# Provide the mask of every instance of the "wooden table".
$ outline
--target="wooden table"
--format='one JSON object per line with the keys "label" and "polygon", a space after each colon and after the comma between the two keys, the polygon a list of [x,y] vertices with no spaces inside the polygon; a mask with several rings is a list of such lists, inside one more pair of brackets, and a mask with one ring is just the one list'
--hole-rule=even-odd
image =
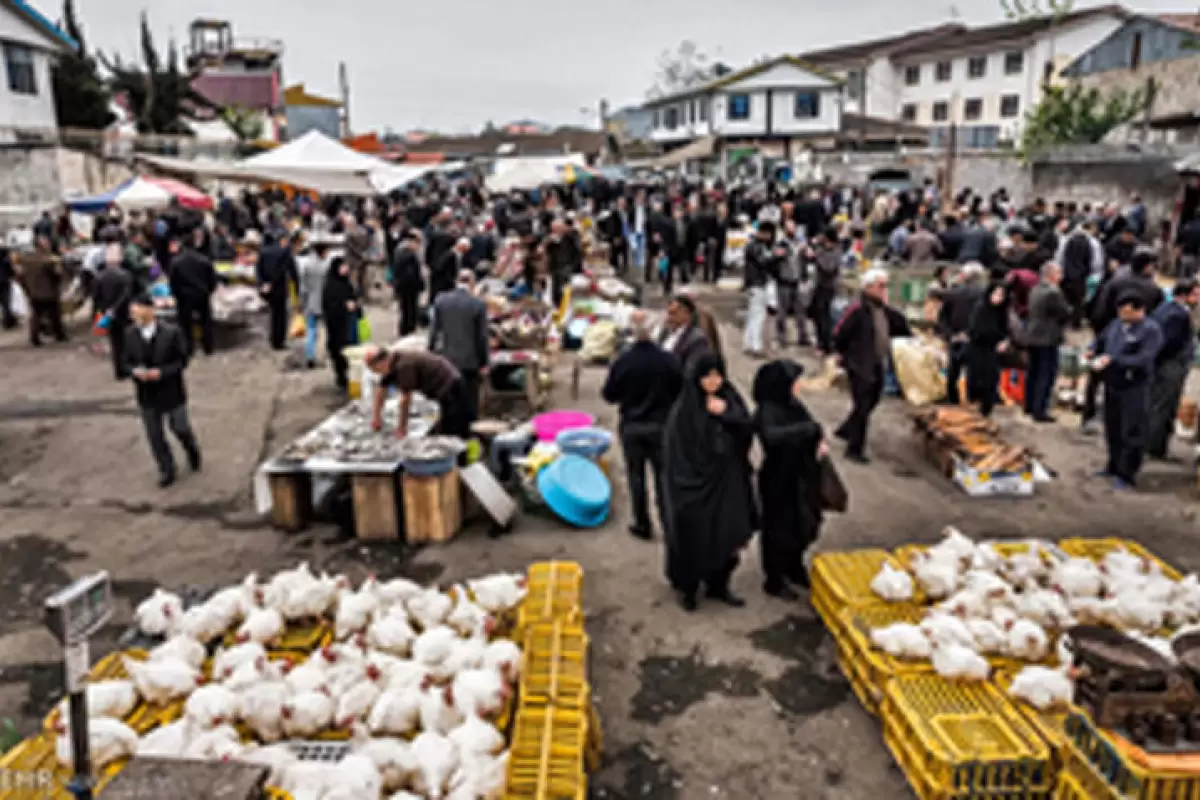
{"label": "wooden table", "polygon": [[543,357],[540,352],[532,350],[502,350],[491,353],[489,369],[525,367],[525,380],[522,389],[495,389],[491,372],[481,384],[480,408],[482,412],[488,408],[488,403],[494,400],[517,399],[526,401],[533,412],[541,410],[545,402],[545,398],[541,383],[541,369]]}

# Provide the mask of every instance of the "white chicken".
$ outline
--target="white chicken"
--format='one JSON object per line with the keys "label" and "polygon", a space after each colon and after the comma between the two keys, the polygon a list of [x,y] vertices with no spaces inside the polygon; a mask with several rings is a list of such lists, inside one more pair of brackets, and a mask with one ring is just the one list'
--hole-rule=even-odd
{"label": "white chicken", "polygon": [[266,780],[268,786],[278,786],[284,781],[287,770],[299,762],[298,758],[289,746],[282,744],[270,744],[262,747],[248,747],[236,759],[241,762],[267,767],[271,770]]}
{"label": "white chicken", "polygon": [[932,643],[943,644],[955,644],[971,649],[975,648],[975,639],[963,620],[948,613],[934,611],[927,614],[921,622],[919,626]]}
{"label": "white chicken", "polygon": [[206,644],[224,633],[233,624],[234,620],[227,609],[205,603],[191,608],[184,612],[179,628],[179,632],[201,643]]}
{"label": "white chicken", "polygon": [[282,610],[289,596],[299,587],[309,584],[315,579],[307,562],[302,562],[294,568],[278,572],[258,591],[257,596],[258,604],[267,607]]}
{"label": "white chicken", "polygon": [[291,693],[298,694],[314,691],[328,691],[328,675],[327,668],[318,657],[313,656],[289,671],[284,679],[286,685]]}
{"label": "white chicken", "polygon": [[290,738],[309,738],[329,728],[332,723],[336,707],[335,701],[329,693],[321,691],[309,691],[291,697],[281,708],[281,713],[284,734]]}
{"label": "white chicken", "polygon": [[1025,586],[1022,592],[1016,595],[1013,605],[1017,613],[1043,627],[1053,629],[1064,629],[1076,623],[1064,595],[1054,591],[1037,588],[1037,584],[1031,582]]}
{"label": "white chicken", "polygon": [[423,631],[429,631],[443,625],[454,607],[454,599],[434,588],[423,591],[406,602],[406,607],[413,622]]}
{"label": "white chicken", "polygon": [[375,800],[381,796],[383,789],[383,779],[378,768],[367,755],[360,753],[352,753],[333,765],[336,781],[322,796],[323,800]]}
{"label": "white chicken", "polygon": [[462,716],[492,717],[502,710],[511,696],[511,690],[499,673],[492,670],[480,669],[469,669],[458,672],[449,688],[449,698]]}
{"label": "white chicken", "polygon": [[932,549],[948,555],[959,561],[964,567],[970,564],[974,559],[976,548],[976,543],[953,526],[946,526],[942,531],[943,539],[936,545]]}
{"label": "white chicken", "polygon": [[501,615],[517,607],[525,597],[527,590],[527,578],[520,574],[496,574],[479,579],[467,581],[467,584],[476,603],[493,615]]}
{"label": "white chicken", "polygon": [[460,637],[453,629],[443,626],[436,626],[427,629],[417,637],[412,646],[412,652],[413,660],[430,669],[441,666],[450,656],[455,644],[460,641]]}
{"label": "white chicken", "polygon": [[223,725],[197,733],[184,749],[183,758],[206,760],[224,760],[238,757],[245,748],[236,729],[229,725]]}
{"label": "white chicken", "polygon": [[493,756],[498,754],[504,749],[505,739],[493,725],[476,716],[468,715],[461,725],[451,731],[446,737],[457,747],[461,757],[465,759],[477,756]]}
{"label": "white chicken", "polygon": [[335,618],[335,635],[338,640],[344,640],[367,629],[373,614],[379,607],[379,601],[374,591],[365,586],[356,592],[347,590],[341,591],[338,596]]}
{"label": "white chicken", "polygon": [[268,646],[278,643],[286,629],[286,623],[281,612],[275,609],[255,608],[246,617],[236,632],[236,638],[239,643],[255,642]]}
{"label": "white chicken", "polygon": [[351,686],[337,697],[337,704],[334,717],[334,727],[345,730],[350,728],[359,721],[366,718],[382,692],[382,687],[377,681],[365,678]]}
{"label": "white chicken", "polygon": [[222,685],[234,692],[240,692],[266,681],[278,681],[284,679],[286,662],[278,662],[263,658],[258,658],[251,662],[244,662],[236,668],[233,673],[223,680]]}
{"label": "white chicken", "polygon": [[966,619],[966,624],[975,641],[975,649],[978,653],[986,655],[999,655],[1005,652],[1007,644],[1007,638],[1003,629],[990,619],[978,618]]}
{"label": "white chicken", "polygon": [[205,604],[213,613],[221,616],[227,620],[226,629],[244,618],[258,605],[259,587],[256,573],[251,573],[239,584],[224,588],[213,595]]}
{"label": "white chicken", "polygon": [[161,705],[173,700],[185,697],[204,681],[199,672],[192,666],[176,659],[164,659],[153,662],[141,662],[123,655],[122,660],[126,672],[141,696],[148,703]]}
{"label": "white chicken", "polygon": [[489,643],[484,650],[482,666],[499,672],[509,684],[515,684],[519,680],[523,656],[521,649],[515,642],[505,639],[499,639]]}
{"label": "white chicken", "polygon": [[907,571],[898,568],[885,561],[880,570],[871,581],[870,588],[876,595],[889,602],[902,602],[911,600],[914,593],[914,586],[912,578]]}
{"label": "white chicken", "polygon": [[190,719],[184,718],[152,730],[139,740],[136,750],[136,755],[144,757],[173,758],[181,757],[194,737],[198,732]]}
{"label": "white chicken", "polygon": [[422,692],[420,702],[420,715],[421,727],[423,731],[446,735],[464,721],[464,715],[455,707],[453,691],[449,685],[445,687],[431,687]]}
{"label": "white chicken", "polygon": [[1072,701],[1074,693],[1073,667],[1062,667],[1055,669],[1039,666],[1026,666],[1014,677],[1009,689],[1009,694],[1041,711],[1064,707]]}
{"label": "white chicken", "polygon": [[418,766],[412,754],[409,743],[397,738],[371,738],[365,729],[357,725],[351,740],[351,746],[354,752],[369,759],[381,775],[384,791],[392,791],[407,785]]}
{"label": "white chicken", "polygon": [[1104,586],[1104,577],[1097,565],[1089,559],[1081,558],[1069,558],[1054,567],[1050,575],[1051,587],[1062,592],[1069,598],[1093,598],[1101,596]]}
{"label": "white chicken", "polygon": [[1128,591],[1106,599],[1101,603],[1102,613],[1106,620],[1123,630],[1130,630],[1151,633],[1163,627],[1165,615],[1165,606],[1150,596],[1138,592]]}
{"label": "white chicken", "polygon": [[210,684],[196,689],[188,698],[184,707],[184,714],[196,723],[197,727],[203,730],[214,728],[232,722],[238,718],[240,711],[239,696],[234,692],[219,684]]}
{"label": "white chicken", "polygon": [[974,570],[996,573],[1003,567],[1004,560],[993,544],[986,542],[980,544],[976,547],[969,569]]}
{"label": "white chicken", "polygon": [[212,680],[221,681],[232,675],[235,669],[245,663],[253,663],[261,659],[265,660],[267,656],[266,650],[261,643],[254,641],[249,641],[226,648],[218,649],[213,658],[211,669]]}
{"label": "white chicken", "polygon": [[942,677],[948,680],[986,681],[990,674],[990,666],[986,660],[972,649],[955,643],[934,643],[931,660],[934,670]]}
{"label": "white chicken", "polygon": [[413,688],[421,688],[432,681],[432,676],[427,667],[415,661],[409,660],[403,660],[392,665],[387,672],[388,682],[387,691],[400,691]]}
{"label": "white chicken", "polygon": [[451,779],[450,793],[446,795],[446,800],[500,800],[505,790],[509,753],[505,752],[496,757],[462,757],[458,768]]}
{"label": "white chicken", "polygon": [[1009,656],[1029,662],[1039,662],[1045,659],[1049,651],[1050,642],[1045,630],[1035,622],[1027,619],[1019,619],[1006,631],[1007,641],[1006,651]]}
{"label": "white chicken", "polygon": [[411,753],[418,766],[417,772],[413,777],[413,788],[430,800],[443,800],[451,777],[459,763],[459,755],[454,743],[443,735],[426,729],[412,741]]}
{"label": "white chicken", "polygon": [[486,609],[469,600],[466,590],[459,585],[456,589],[456,602],[450,613],[446,618],[445,624],[464,637],[473,637],[479,635],[486,637],[492,633],[495,627],[495,621]]}
{"label": "white chicken", "polygon": [[467,639],[459,639],[454,643],[448,656],[442,664],[430,670],[438,681],[448,681],[453,679],[455,675],[462,671],[480,668],[483,664],[488,644],[486,637],[482,633]]}
{"label": "white chicken", "polygon": [[178,595],[156,587],[150,597],[140,603],[134,611],[134,620],[139,630],[149,636],[163,636],[176,632],[184,614],[183,602]]}
{"label": "white chicken", "polygon": [[[138,694],[133,683],[127,680],[106,680],[88,683],[86,687],[86,702],[89,718],[108,718],[121,720],[128,716],[136,707],[138,700]],[[69,719],[69,700],[65,699],[58,704],[59,718],[63,720]]]}
{"label": "white chicken", "polygon": [[184,662],[199,670],[207,657],[207,653],[203,645],[187,636],[178,635],[173,636],[163,643],[149,651],[148,661],[156,661],[168,659],[174,659]]}
{"label": "white chicken", "polygon": [[924,553],[919,553],[914,556],[912,562],[913,573],[918,584],[929,599],[934,601],[941,600],[951,595],[958,587],[960,576],[960,566],[957,560],[931,550]]}
{"label": "white chicken", "polygon": [[1004,564],[999,573],[1014,586],[1020,586],[1025,585],[1032,581],[1037,581],[1046,576],[1047,572],[1047,566],[1039,550],[1031,546],[1029,550],[1022,552],[1015,552],[1005,560]]}
{"label": "white chicken", "polygon": [[387,607],[406,604],[409,599],[423,592],[423,587],[413,581],[403,578],[396,578],[377,585],[375,592],[382,606]]}
{"label": "white chicken", "polygon": [[318,577],[308,576],[298,577],[296,581],[288,585],[278,603],[277,607],[287,621],[299,621],[320,619],[328,613],[335,603],[339,589],[344,587],[346,581],[323,574]]}
{"label": "white chicken", "polygon": [[872,630],[870,636],[873,645],[894,657],[913,660],[922,659],[929,659],[932,653],[930,642],[919,626],[906,623],[894,623],[894,624]]}
{"label": "white chicken", "polygon": [[262,681],[239,692],[239,708],[241,721],[252,730],[260,741],[270,743],[278,741],[283,738],[283,708],[290,696],[287,685],[280,681]]}
{"label": "white chicken", "polygon": [[388,690],[379,695],[367,718],[367,725],[371,733],[382,735],[404,736],[416,731],[420,723],[420,715],[422,694],[419,689],[412,687],[398,691]]}
{"label": "white chicken", "polygon": [[[119,720],[101,717],[88,722],[88,738],[90,757],[93,768],[100,768],[120,759],[132,756],[137,750],[139,742],[138,734],[131,728]],[[72,740],[68,726],[60,722],[55,745],[56,756],[60,765],[74,769]]]}
{"label": "white chicken", "polygon": [[394,655],[404,657],[409,655],[416,635],[411,626],[406,611],[399,605],[372,621],[367,629],[366,640],[369,647]]}

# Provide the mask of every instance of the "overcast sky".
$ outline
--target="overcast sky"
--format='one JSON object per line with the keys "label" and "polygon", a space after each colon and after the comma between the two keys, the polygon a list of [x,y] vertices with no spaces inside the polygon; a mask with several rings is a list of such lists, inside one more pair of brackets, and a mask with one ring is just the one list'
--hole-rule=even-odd
{"label": "overcast sky", "polygon": [[[89,45],[135,57],[138,52],[138,14],[147,8],[162,51],[171,32],[184,44],[190,20],[198,17],[230,19],[236,35],[272,37],[285,41],[284,79],[288,83],[304,81],[312,92],[335,94],[339,60],[347,63],[351,89],[351,118],[354,131],[423,128],[457,132],[524,118],[559,124],[595,124],[598,101],[606,97],[614,108],[641,99],[654,79],[659,52],[689,38],[716,57],[738,68],[759,55],[792,52],[865,39],[959,18],[974,23],[1001,21],[1000,0],[856,0],[847,3],[812,0],[455,0],[446,3],[399,0],[75,0]],[[1139,11],[1186,10],[1192,0],[1141,0]],[[60,0],[33,0],[52,19],[60,17]]]}

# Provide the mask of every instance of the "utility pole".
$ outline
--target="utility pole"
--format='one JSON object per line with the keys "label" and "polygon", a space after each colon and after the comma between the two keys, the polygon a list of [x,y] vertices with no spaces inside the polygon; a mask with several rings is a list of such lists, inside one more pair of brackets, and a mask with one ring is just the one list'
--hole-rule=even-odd
{"label": "utility pole", "polygon": [[350,112],[350,92],[347,67],[345,62],[339,62],[338,71],[339,84],[342,106],[342,138],[347,138],[351,135]]}
{"label": "utility pole", "polygon": [[955,191],[955,178],[958,143],[958,122],[952,121],[949,127],[947,146],[947,151],[944,184],[942,195],[944,209],[948,203],[953,207]]}

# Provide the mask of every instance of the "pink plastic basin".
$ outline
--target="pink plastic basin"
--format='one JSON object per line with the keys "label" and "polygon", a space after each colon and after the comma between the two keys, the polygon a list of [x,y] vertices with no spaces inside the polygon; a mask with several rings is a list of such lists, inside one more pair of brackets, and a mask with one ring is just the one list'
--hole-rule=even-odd
{"label": "pink plastic basin", "polygon": [[548,442],[554,442],[561,431],[593,426],[595,417],[584,412],[567,410],[560,410],[540,414],[534,417],[531,421],[534,431],[539,441]]}

